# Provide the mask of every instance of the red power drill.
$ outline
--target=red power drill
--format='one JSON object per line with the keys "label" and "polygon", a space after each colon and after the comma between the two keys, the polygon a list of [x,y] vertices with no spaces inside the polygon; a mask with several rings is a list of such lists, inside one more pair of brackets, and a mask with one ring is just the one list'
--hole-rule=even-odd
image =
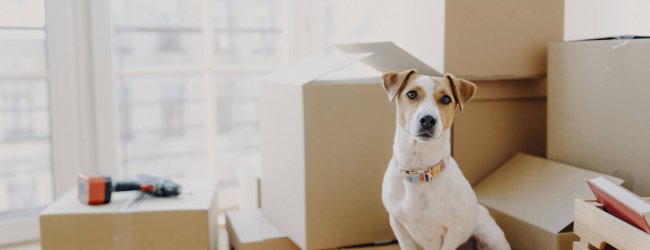
{"label": "red power drill", "polygon": [[96,205],[109,203],[113,192],[128,191],[141,191],[159,197],[179,196],[181,192],[181,186],[171,180],[159,177],[147,175],[140,175],[137,181],[122,181],[113,183],[110,176],[93,175],[81,172],[78,176],[78,197],[81,202],[88,205]]}

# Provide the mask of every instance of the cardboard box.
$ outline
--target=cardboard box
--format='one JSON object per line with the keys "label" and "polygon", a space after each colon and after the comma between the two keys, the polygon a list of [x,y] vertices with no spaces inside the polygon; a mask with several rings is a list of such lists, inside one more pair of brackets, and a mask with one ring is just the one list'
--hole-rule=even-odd
{"label": "cardboard box", "polygon": [[642,196],[650,196],[650,156],[648,152],[648,142],[650,142],[650,108],[648,70],[650,63],[650,39],[625,39],[556,43],[549,45],[549,77],[548,158],[626,179],[627,188]]}
{"label": "cardboard box", "polygon": [[260,210],[239,210],[237,211],[230,211],[226,213],[226,227],[228,234],[229,244],[233,250],[286,250],[299,249],[286,235],[280,231],[263,216]]}
{"label": "cardboard box", "polygon": [[487,207],[493,217],[504,232],[508,241],[513,249],[572,249],[572,242],[578,239],[572,231],[572,223],[574,219],[573,206],[575,198],[588,198],[593,196],[586,183],[585,179],[600,176],[604,176],[619,184],[623,181],[617,178],[578,168],[525,154],[517,154],[501,167],[474,188],[480,203]]}
{"label": "cardboard box", "polygon": [[564,28],[564,41],[595,39],[606,37],[635,36],[650,36],[650,15],[647,14],[647,10],[650,9],[650,2],[645,0],[620,0],[616,1],[602,0],[565,0]]}
{"label": "cardboard box", "polygon": [[40,223],[41,245],[43,250],[83,250],[87,249],[106,250],[122,249],[157,250],[195,249],[200,250],[214,249],[217,235],[216,208],[216,202],[214,185],[206,184],[189,183],[185,186],[192,190],[192,194],[186,194],[173,198],[155,198],[135,192],[124,192],[114,193],[111,203],[104,205],[90,206],[80,203],[77,198],[77,190],[72,190],[60,198],[42,212],[40,216]]}
{"label": "cardboard box", "polygon": [[545,156],[546,144],[546,79],[531,79],[527,80],[475,81],[478,87],[476,95],[466,106],[463,112],[457,111],[452,132],[452,155],[470,183],[474,185],[486,177],[518,152],[522,152],[539,156]]}
{"label": "cardboard box", "polygon": [[553,41],[563,41],[563,0],[533,1],[505,0],[484,0],[480,1],[468,0],[407,0],[400,1],[404,8],[399,10],[402,14],[403,26],[396,36],[400,45],[440,71],[452,73],[459,77],[471,80],[511,79],[540,77],[546,75],[546,43]]}
{"label": "cardboard box", "polygon": [[262,209],[264,216],[302,249],[325,249],[394,239],[388,220],[388,215],[381,201],[381,188],[383,176],[392,152],[392,145],[395,126],[395,106],[388,101],[382,86],[380,73],[374,71],[371,76],[347,76],[339,78],[329,73],[368,56],[368,54],[357,55],[338,55],[318,57],[297,64],[270,75],[262,86],[261,107],[262,161]]}

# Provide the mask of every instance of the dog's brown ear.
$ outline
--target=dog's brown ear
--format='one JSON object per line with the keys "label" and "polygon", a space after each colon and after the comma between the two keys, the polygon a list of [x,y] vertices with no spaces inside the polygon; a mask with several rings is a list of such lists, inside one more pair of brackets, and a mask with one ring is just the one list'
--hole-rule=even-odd
{"label": "dog's brown ear", "polygon": [[411,77],[416,75],[416,69],[412,69],[399,72],[387,72],[383,74],[383,84],[384,88],[388,95],[389,100],[392,102],[405,86],[408,81]]}
{"label": "dog's brown ear", "polygon": [[446,73],[444,77],[449,83],[453,93],[453,96],[461,111],[463,111],[464,105],[470,101],[473,97],[478,87],[473,83],[469,81],[455,77],[452,74]]}

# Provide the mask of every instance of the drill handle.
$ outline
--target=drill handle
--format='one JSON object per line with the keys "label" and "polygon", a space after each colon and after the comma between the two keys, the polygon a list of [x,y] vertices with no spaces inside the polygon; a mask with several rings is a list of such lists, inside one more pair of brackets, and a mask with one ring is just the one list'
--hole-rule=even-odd
{"label": "drill handle", "polygon": [[141,190],[141,184],[137,182],[130,181],[126,181],[124,182],[116,182],[114,187],[114,191],[118,192],[123,191],[137,191]]}

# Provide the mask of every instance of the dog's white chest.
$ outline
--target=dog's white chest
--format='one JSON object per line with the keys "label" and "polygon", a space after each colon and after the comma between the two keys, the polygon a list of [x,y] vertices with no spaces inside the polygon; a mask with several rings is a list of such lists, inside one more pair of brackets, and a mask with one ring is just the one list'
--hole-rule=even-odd
{"label": "dog's white chest", "polygon": [[[477,206],[476,199],[468,184],[462,182],[462,176],[456,176],[458,170],[451,168],[446,170],[432,182],[418,184],[405,181],[389,167],[385,176],[384,185],[383,202],[389,213],[401,222],[417,243],[423,246],[432,246],[436,248],[440,246],[442,238],[450,228],[474,228],[476,222]],[[455,233],[471,235],[471,231],[463,232],[456,230]]]}

